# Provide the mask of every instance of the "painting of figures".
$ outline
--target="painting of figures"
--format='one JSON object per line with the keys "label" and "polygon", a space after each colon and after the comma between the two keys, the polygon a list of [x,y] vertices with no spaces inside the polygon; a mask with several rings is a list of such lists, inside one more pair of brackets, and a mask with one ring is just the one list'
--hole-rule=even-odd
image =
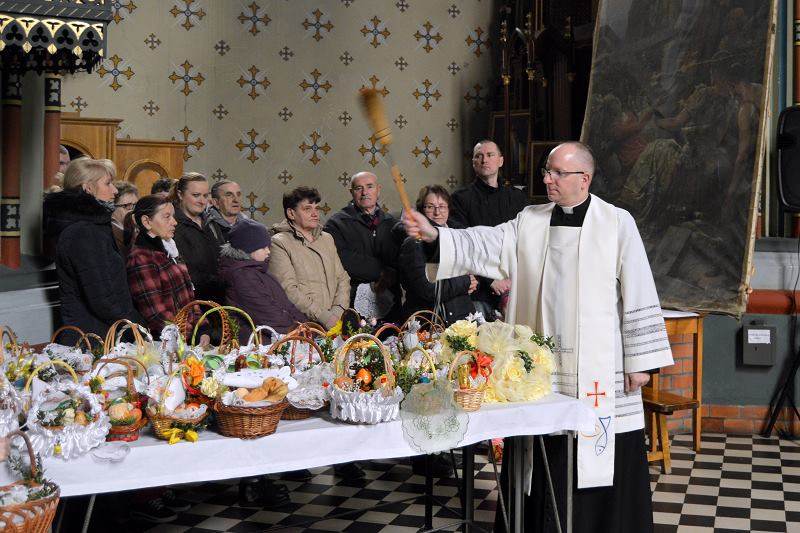
{"label": "painting of figures", "polygon": [[591,85],[582,139],[593,148],[599,168],[591,192],[629,211],[637,221],[654,273],[663,307],[740,314],[744,310],[746,285],[752,248],[753,214],[761,164],[760,160],[767,73],[773,40],[774,3],[770,1],[729,0],[602,0],[596,33]]}

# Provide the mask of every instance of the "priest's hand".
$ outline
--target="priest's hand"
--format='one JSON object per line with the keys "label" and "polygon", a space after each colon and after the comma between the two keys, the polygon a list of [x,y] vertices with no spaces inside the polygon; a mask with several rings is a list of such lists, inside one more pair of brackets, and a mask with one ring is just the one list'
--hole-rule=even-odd
{"label": "priest's hand", "polygon": [[625,373],[625,392],[630,393],[635,392],[648,383],[650,379],[650,374],[643,372]]}
{"label": "priest's hand", "polygon": [[511,280],[506,279],[504,280],[496,280],[491,283],[491,289],[495,295],[502,295],[510,291],[511,285]]}
{"label": "priest's hand", "polygon": [[439,234],[437,228],[434,227],[424,215],[415,210],[410,211],[403,211],[401,219],[404,225],[406,232],[409,236],[427,243],[433,242],[437,239]]}

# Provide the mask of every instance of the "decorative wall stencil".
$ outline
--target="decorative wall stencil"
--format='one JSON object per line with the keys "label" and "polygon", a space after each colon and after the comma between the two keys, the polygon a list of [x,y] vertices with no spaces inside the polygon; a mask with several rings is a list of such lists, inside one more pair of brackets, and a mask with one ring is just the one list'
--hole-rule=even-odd
{"label": "decorative wall stencil", "polygon": [[169,10],[170,14],[177,19],[181,26],[187,31],[191,30],[193,28],[205,17],[206,13],[199,4],[195,4],[196,0],[181,0]]}
{"label": "decorative wall stencil", "polygon": [[130,80],[135,74],[131,67],[129,65],[123,68],[124,60],[117,55],[114,54],[98,68],[96,72],[100,78],[104,78],[108,75],[111,79],[109,86],[115,91],[119,90],[122,86],[119,80],[125,79]]}
{"label": "decorative wall stencil", "polygon": [[127,11],[130,15],[137,7],[132,0],[128,0],[126,3],[121,0],[115,0],[112,4],[113,14],[112,19],[116,24],[120,24],[121,21],[124,20],[124,12]]}
{"label": "decorative wall stencil", "polygon": [[422,155],[421,164],[427,168],[433,163],[431,156],[438,158],[441,153],[440,147],[432,147],[432,142],[427,135],[421,140],[422,146],[415,146],[411,153],[418,158]]}
{"label": "decorative wall stencil", "polygon": [[489,41],[483,39],[484,30],[480,27],[476,27],[473,32],[470,33],[465,40],[466,44],[475,55],[476,57],[480,57],[485,50],[482,48],[487,48],[491,45]]}
{"label": "decorative wall stencil", "polygon": [[349,176],[365,169],[376,173],[384,184],[381,202],[394,212],[400,207],[385,160],[386,149],[374,141],[355,97],[361,86],[380,90],[394,135],[393,157],[406,175],[408,192],[413,197],[422,185],[437,183],[452,188],[471,178],[471,162],[461,156],[487,129],[490,88],[494,86],[484,30],[491,25],[495,3],[486,1],[314,0],[269,1],[265,0],[133,0],[136,8],[118,10],[123,21],[112,25],[102,76],[65,76],[61,94],[67,110],[100,117],[123,119],[121,137],[186,140],[185,171],[201,171],[212,180],[231,179],[241,183],[247,214],[268,224],[282,219],[281,194],[302,184],[318,187],[328,214],[349,202]]}
{"label": "decorative wall stencil", "polygon": [[430,21],[426,21],[414,34],[415,38],[426,52],[429,53],[440,43],[443,38],[441,34],[437,31],[438,27],[433,26]]}
{"label": "decorative wall stencil", "polygon": [[191,93],[205,81],[205,77],[198,71],[194,67],[187,59],[179,67],[184,71],[180,73],[175,70],[169,75],[169,80],[174,84],[183,84],[181,91],[183,94],[187,96]]}
{"label": "decorative wall stencil", "polygon": [[371,45],[375,48],[386,42],[391,33],[383,22],[377,16],[373,16],[370,20],[369,23],[364,25],[360,30],[363,36],[368,39]]}
{"label": "decorative wall stencil", "polygon": [[304,140],[302,144],[300,144],[299,148],[304,155],[307,151],[311,152],[309,159],[315,166],[321,161],[321,157],[319,156],[319,152],[322,152],[323,156],[327,154],[332,148],[327,142],[323,142],[320,133],[314,130],[310,135],[308,139]]}
{"label": "decorative wall stencil", "polygon": [[260,158],[257,154],[259,151],[263,154],[270,146],[266,141],[256,142],[259,134],[255,129],[250,129],[246,134],[250,141],[240,139],[235,145],[237,149],[241,152],[243,151],[248,152],[247,159],[253,164]]}
{"label": "decorative wall stencil", "polygon": [[[429,111],[433,105],[431,102],[431,98],[438,100],[442,96],[438,89],[429,81],[431,80],[425,79],[419,87],[414,90],[412,94],[426,111]],[[430,90],[433,86],[433,91]]]}
{"label": "decorative wall stencil", "polygon": [[308,96],[316,103],[320,101],[324,95],[319,92],[323,89],[326,94],[333,86],[329,81],[324,78],[319,70],[315,68],[310,74],[309,79],[304,79],[298,84]]}
{"label": "decorative wall stencil", "polygon": [[260,33],[261,29],[266,27],[271,21],[270,17],[265,13],[261,13],[261,9],[257,3],[253,2],[248,7],[249,13],[241,12],[237,19],[244,25],[250,25],[249,32],[254,36]]}
{"label": "decorative wall stencil", "polygon": [[334,27],[329,18],[324,24],[322,21],[323,14],[319,9],[315,9],[311,14],[314,20],[305,19],[302,24],[306,31],[310,33],[313,38],[318,42],[324,37],[323,31],[330,32]]}
{"label": "decorative wall stencil", "polygon": [[262,72],[253,64],[248,70],[249,76],[241,75],[237,81],[237,82],[240,87],[249,89],[248,95],[254,100],[265,90],[269,87],[270,82]]}

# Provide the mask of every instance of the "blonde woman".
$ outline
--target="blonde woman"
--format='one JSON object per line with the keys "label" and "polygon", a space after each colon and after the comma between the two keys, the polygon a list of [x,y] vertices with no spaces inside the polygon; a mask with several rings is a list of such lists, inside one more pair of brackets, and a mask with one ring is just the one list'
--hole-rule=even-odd
{"label": "blonde woman", "polygon": [[142,319],[134,308],[128,287],[125,264],[116,246],[112,232],[111,218],[114,207],[116,169],[112,161],[105,159],[98,160],[82,157],[72,161],[66,169],[63,182],[64,190],[46,195],[44,202],[44,220],[45,236],[54,246],[54,256],[60,287],[61,313],[63,324],[77,326],[82,330],[103,336],[114,321],[124,318],[141,323]]}

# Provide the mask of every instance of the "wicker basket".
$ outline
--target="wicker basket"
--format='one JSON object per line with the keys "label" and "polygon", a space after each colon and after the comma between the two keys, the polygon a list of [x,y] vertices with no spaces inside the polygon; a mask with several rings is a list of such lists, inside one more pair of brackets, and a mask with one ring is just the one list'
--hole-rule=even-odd
{"label": "wicker basket", "polygon": [[[60,496],[60,491],[57,487],[55,492],[43,498],[22,503],[0,507],[0,530],[10,533],[45,533],[49,530],[55,515]],[[9,439],[18,436],[23,438],[26,444],[31,466],[31,478],[36,478],[37,472],[36,459],[28,436],[19,430],[8,434]],[[23,485],[28,488],[39,488],[41,484],[31,481],[19,480],[13,483],[0,487],[0,491],[8,490],[15,486]]]}
{"label": "wicker basket", "polygon": [[337,377],[349,376],[346,362],[347,356],[355,342],[367,340],[373,342],[380,350],[383,359],[385,374],[388,380],[380,387],[390,390],[391,394],[387,396],[378,396],[383,394],[383,390],[361,391],[351,391],[343,389],[334,382],[331,386],[331,416],[349,422],[374,424],[395,419],[399,413],[399,404],[404,394],[396,388],[396,380],[389,351],[378,338],[370,334],[362,333],[350,337],[335,355],[334,366]]}
{"label": "wicker basket", "polygon": [[225,405],[218,399],[214,404],[217,426],[220,434],[224,436],[245,439],[259,438],[274,433],[283,413],[288,406],[288,401],[284,399],[280,402],[269,406],[252,407]]}
{"label": "wicker basket", "polygon": [[431,335],[437,334],[442,335],[445,329],[445,323],[441,316],[431,310],[421,310],[410,315],[400,328],[401,332],[406,332],[413,321],[416,320],[421,323],[421,329],[429,328]]}
{"label": "wicker basket", "polygon": [[[148,384],[150,380],[146,369],[142,363],[136,358],[124,357],[99,359],[94,365],[98,372],[109,363],[120,364],[125,366],[126,385],[129,396],[135,400],[131,402],[137,404],[137,407],[141,408],[141,397],[135,389],[134,378],[135,373],[134,369],[137,364],[144,370],[144,376],[146,376]],[[107,441],[118,441],[131,442],[135,441],[139,438],[140,430],[149,422],[144,414],[135,424],[125,425],[112,425],[106,438]],[[115,377],[124,373],[122,371],[111,374],[105,378]]]}
{"label": "wicker basket", "polygon": [[178,327],[180,333],[187,342],[191,340],[191,344],[194,345],[195,336],[199,326],[203,320],[209,313],[207,312],[200,317],[193,326],[191,321],[196,307],[200,308],[207,307],[212,310],[217,309],[219,314],[219,318],[221,323],[221,332],[219,349],[220,353],[225,353],[235,346],[238,346],[238,341],[232,338],[232,331],[227,312],[217,302],[206,300],[195,300],[182,307],[175,316],[175,322]]}
{"label": "wicker basket", "polygon": [[23,393],[27,397],[22,410],[27,413],[30,406],[30,389],[34,378],[38,375],[40,371],[49,366],[59,366],[67,370],[68,374],[72,377],[76,384],[80,383],[80,378],[72,367],[64,361],[56,360],[52,360],[42,364],[35,368],[33,370],[27,380],[23,389]]}
{"label": "wicker basket", "polygon": [[[0,365],[10,358],[16,358],[21,356],[21,349],[16,336],[12,329],[7,326],[0,325]],[[6,337],[8,340],[8,350],[7,352]]]}
{"label": "wicker basket", "polygon": [[126,319],[120,319],[112,324],[106,334],[103,346],[103,355],[111,354],[115,346],[121,342],[122,336],[126,330],[130,329],[134,339],[137,357],[143,357],[147,350],[147,342],[152,342],[152,336],[148,330],[142,326]]}
{"label": "wicker basket", "polygon": [[374,333],[375,337],[380,338],[382,334],[388,331],[392,331],[397,338],[400,338],[402,333],[400,328],[396,325],[392,323],[385,323]]}
{"label": "wicker basket", "polygon": [[[454,400],[462,407],[464,411],[471,412],[479,410],[481,406],[486,386],[486,381],[476,388],[463,389],[459,386],[454,387]],[[452,383],[454,370],[458,367],[459,360],[464,359],[475,359],[475,354],[471,351],[461,351],[456,354],[451,364],[448,374],[448,378]]]}
{"label": "wicker basket", "polygon": [[[296,360],[296,350],[298,342],[307,344],[316,351],[321,361],[325,360],[321,349],[314,340],[309,337],[298,335],[288,335],[271,345],[267,355],[275,354],[278,348],[284,344],[292,342],[289,355],[289,363],[291,374],[294,374],[296,370],[295,364]],[[283,412],[282,419],[287,420],[299,420],[309,418],[314,411],[310,409],[297,408],[290,404]],[[313,363],[313,355],[311,350],[309,350],[308,359],[309,363]]]}
{"label": "wicker basket", "polygon": [[[203,423],[210,413],[210,408],[197,417],[190,419],[174,417],[164,413],[164,402],[167,394],[163,394],[156,408],[147,407],[146,412],[156,437],[165,440],[169,440],[172,435],[171,429],[177,424],[184,426],[198,426]],[[168,390],[171,382],[184,369],[180,366],[170,374],[165,387],[165,391]]]}

